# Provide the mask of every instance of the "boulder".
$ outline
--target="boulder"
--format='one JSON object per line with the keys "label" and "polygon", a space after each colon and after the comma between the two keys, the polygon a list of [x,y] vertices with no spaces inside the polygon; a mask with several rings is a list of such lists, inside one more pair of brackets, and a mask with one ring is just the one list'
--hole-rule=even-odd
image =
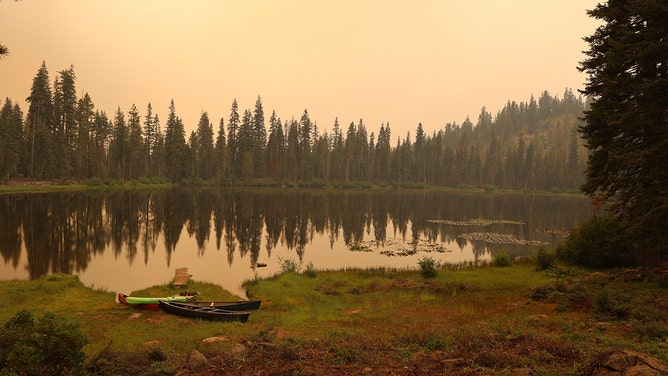
{"label": "boulder", "polygon": [[202,353],[197,350],[192,350],[188,358],[188,369],[192,372],[199,372],[203,370],[209,366],[208,361],[206,357]]}
{"label": "boulder", "polygon": [[585,375],[590,376],[668,376],[668,364],[657,359],[631,350],[611,350],[600,353],[594,362],[589,366]]}

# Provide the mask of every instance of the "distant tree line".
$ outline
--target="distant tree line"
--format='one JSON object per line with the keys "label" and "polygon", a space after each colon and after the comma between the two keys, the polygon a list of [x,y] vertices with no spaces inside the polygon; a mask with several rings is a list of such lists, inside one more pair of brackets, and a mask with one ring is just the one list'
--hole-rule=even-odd
{"label": "distant tree line", "polygon": [[419,123],[414,133],[392,138],[390,123],[382,124],[377,134],[368,131],[362,119],[345,126],[335,119],[330,131],[321,132],[306,109],[299,119],[281,120],[273,110],[267,121],[261,98],[257,98],[254,108],[241,111],[234,99],[228,118],[221,118],[216,129],[206,111],[202,113],[195,131],[188,135],[172,100],[164,127],[149,102],[143,115],[134,104],[126,113],[119,107],[112,116],[96,108],[88,93],[78,96],[76,90],[76,77],[73,67],[59,71],[52,86],[46,64],[42,64],[33,80],[25,116],[19,105],[7,97],[0,111],[0,176],[3,180],[21,178],[84,182],[94,180],[139,181],[143,180],[216,184],[335,186],[378,184],[412,187],[431,186],[471,187],[536,190],[578,190],[583,180],[587,152],[576,134],[586,103],[567,88],[560,100],[544,90],[537,100],[532,96],[528,103],[510,101],[494,116],[483,107],[475,124],[468,118],[462,124],[450,123],[429,135]]}

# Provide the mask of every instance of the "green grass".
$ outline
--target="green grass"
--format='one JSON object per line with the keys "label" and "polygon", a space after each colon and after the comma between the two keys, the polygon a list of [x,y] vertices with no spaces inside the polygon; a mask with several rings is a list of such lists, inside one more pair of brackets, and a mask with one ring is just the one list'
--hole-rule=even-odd
{"label": "green grass", "polygon": [[[90,342],[84,349],[89,359],[122,358],[126,361],[155,368],[154,374],[175,371],[194,348],[208,355],[224,354],[228,372],[242,366],[265,371],[289,369],[293,373],[304,372],[315,366],[344,373],[357,372],[364,368],[398,370],[419,360],[421,372],[428,373],[448,359],[467,359],[458,369],[463,372],[491,374],[514,368],[530,367],[540,374],[574,374],[600,350],[627,347],[668,361],[668,328],[666,303],[645,307],[650,297],[660,303],[668,301],[665,283],[625,281],[616,272],[596,273],[565,271],[537,272],[534,265],[520,262],[508,267],[489,266],[455,271],[441,269],[435,278],[424,278],[420,272],[385,269],[318,271],[315,276],[297,272],[288,272],[266,279],[249,280],[244,286],[252,298],[263,299],[262,309],[252,313],[247,323],[220,323],[186,319],[159,311],[136,310],[116,303],[114,294],[85,287],[73,276],[53,275],[34,281],[6,281],[0,283],[0,293],[12,299],[0,301],[0,323],[4,323],[24,308],[37,316],[49,311],[77,321]],[[181,290],[200,291],[200,300],[230,300],[238,298],[218,286],[191,280],[182,290],[164,284],[131,293],[132,295],[159,296],[171,295]],[[628,308],[628,319],[611,318],[604,323],[597,317],[595,295],[602,283],[617,295],[620,291],[633,298],[634,302],[602,301],[598,305],[612,312]],[[239,342],[254,349],[240,356],[230,352]],[[547,286],[537,300],[532,298],[533,288]],[[219,336],[221,341],[206,343],[201,340]]]}

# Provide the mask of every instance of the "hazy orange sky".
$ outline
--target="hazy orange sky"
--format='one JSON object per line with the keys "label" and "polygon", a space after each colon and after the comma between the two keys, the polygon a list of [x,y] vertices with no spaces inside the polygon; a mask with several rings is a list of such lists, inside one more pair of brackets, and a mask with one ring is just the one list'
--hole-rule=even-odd
{"label": "hazy orange sky", "polygon": [[483,106],[494,116],[510,100],[527,102],[532,94],[537,98],[544,89],[561,98],[566,88],[581,89],[587,77],[576,69],[588,45],[581,38],[592,34],[598,23],[585,14],[599,2],[592,0],[443,0],[439,1],[339,0],[334,1],[280,0],[119,0],[113,1],[91,0],[0,0],[0,42],[8,47],[11,54],[0,61],[0,102],[9,97],[27,111],[26,97],[40,65],[45,60],[52,82],[60,71],[74,65],[78,95],[88,92],[97,108],[112,117],[119,106],[126,113],[134,103],[144,117],[149,101],[164,127],[171,98],[175,101],[176,112],[184,121],[188,133],[196,128],[202,111],[207,111],[216,131],[221,117],[227,122],[233,99],[237,98],[240,113],[253,108],[258,94],[262,99],[267,122],[273,109],[283,121],[300,117],[306,108],[320,131],[331,130],[336,116],[344,131],[350,123],[363,119],[368,132],[377,134],[381,123],[390,124],[393,140],[414,133],[420,121],[428,135],[450,122],[462,123],[468,115],[475,124]]}

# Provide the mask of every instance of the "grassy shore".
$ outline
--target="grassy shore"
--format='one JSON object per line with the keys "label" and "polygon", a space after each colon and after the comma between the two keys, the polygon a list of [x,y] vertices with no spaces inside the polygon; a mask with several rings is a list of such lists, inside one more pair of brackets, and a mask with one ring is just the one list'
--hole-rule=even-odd
{"label": "grassy shore", "polygon": [[[463,270],[440,270],[435,278],[424,278],[419,271],[369,270],[286,272],[270,279],[249,281],[245,286],[251,298],[263,299],[262,309],[252,313],[247,323],[221,323],[186,319],[159,311],[142,311],[116,304],[114,293],[86,288],[74,276],[52,275],[36,281],[6,281],[0,283],[0,324],[5,322],[25,308],[36,317],[51,311],[64,319],[77,322],[89,341],[85,348],[89,374],[167,375],[176,373],[185,363],[194,348],[209,358],[210,367],[221,374],[442,374],[469,375],[510,373],[514,369],[530,369],[538,375],[558,375],[579,374],[598,352],[610,349],[632,349],[668,362],[668,291],[665,280],[642,280],[636,271],[585,272],[561,267],[547,271],[538,271],[528,262],[505,267],[489,266]],[[192,281],[182,289],[200,291],[199,300],[228,300],[237,298],[215,285]],[[169,284],[131,293],[135,295],[165,296],[179,292]]]}

